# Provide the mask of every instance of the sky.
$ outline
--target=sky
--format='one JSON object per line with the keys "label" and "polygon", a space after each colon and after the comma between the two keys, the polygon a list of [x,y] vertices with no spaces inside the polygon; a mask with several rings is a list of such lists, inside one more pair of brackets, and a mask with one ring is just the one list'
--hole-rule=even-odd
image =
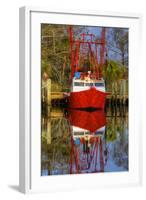
{"label": "sky", "polygon": [[[106,50],[108,54],[108,58],[112,60],[122,61],[121,60],[121,55],[120,51],[116,46],[116,44],[113,38],[113,36],[112,31],[117,29],[118,28],[107,27],[106,30]],[[95,35],[95,37],[101,38],[99,37],[101,37],[101,33],[102,27],[97,27],[93,26],[95,27],[86,26],[85,28],[84,26],[83,32],[86,32],[84,33],[88,32],[89,34],[91,33]],[[120,28],[122,29],[126,32],[129,30],[126,28]],[[128,58],[128,53],[127,55],[125,54]]]}

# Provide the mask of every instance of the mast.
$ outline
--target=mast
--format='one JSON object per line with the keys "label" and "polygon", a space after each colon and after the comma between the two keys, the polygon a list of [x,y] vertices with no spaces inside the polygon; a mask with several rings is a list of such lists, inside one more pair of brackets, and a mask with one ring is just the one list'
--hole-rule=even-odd
{"label": "mast", "polygon": [[[80,56],[81,56],[84,62],[82,63],[85,63],[89,54],[90,58],[90,66],[87,66],[87,72],[92,66],[92,70],[96,76],[97,79],[102,78],[102,68],[105,62],[105,43],[106,29],[104,28],[101,29],[101,35],[99,39],[94,39],[95,37],[95,35],[91,33],[92,34],[90,34],[83,32],[80,36],[79,38],[75,38],[74,35],[73,30],[73,26],[69,26],[69,33],[70,47],[70,51],[71,69],[71,78],[73,78],[75,72],[79,71],[80,65],[79,55]],[[83,66],[84,68],[84,72],[85,70],[85,66]]]}

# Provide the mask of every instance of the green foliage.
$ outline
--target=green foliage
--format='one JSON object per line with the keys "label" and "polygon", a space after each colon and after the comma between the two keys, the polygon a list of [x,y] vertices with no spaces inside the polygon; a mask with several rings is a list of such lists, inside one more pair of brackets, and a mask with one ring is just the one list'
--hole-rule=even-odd
{"label": "green foliage", "polygon": [[[46,134],[47,130],[47,127],[43,127],[42,132],[42,150],[50,155],[50,160],[52,159],[53,153],[54,151],[54,156],[57,156],[58,154],[65,159],[69,157],[70,153],[70,130],[69,123],[67,119],[63,117],[58,117],[60,118],[48,118],[47,121],[50,120],[51,120],[51,144],[48,145],[47,142]],[[56,111],[57,113],[57,108]]]}
{"label": "green foliage", "polygon": [[113,60],[107,60],[107,62],[105,66],[104,64],[103,71],[103,75],[105,80],[110,81],[119,81],[117,80],[122,79],[126,71],[126,66],[125,66],[118,62]]}
{"label": "green foliage", "polygon": [[120,80],[123,79],[127,71],[126,66],[123,65],[119,62],[112,60],[107,60],[107,61],[103,68],[103,76],[106,82],[106,85],[107,91],[112,91],[112,94],[117,94],[120,90]]}
{"label": "green foliage", "polygon": [[[42,75],[45,71],[48,75],[48,78],[50,78],[54,84],[53,85],[57,90],[57,91],[64,87],[64,86],[67,82],[69,78],[70,67],[69,62],[69,44],[68,31],[67,33],[68,26],[66,25],[56,25],[42,24],[41,29],[41,67]],[[56,84],[58,84],[58,87],[56,87]]]}

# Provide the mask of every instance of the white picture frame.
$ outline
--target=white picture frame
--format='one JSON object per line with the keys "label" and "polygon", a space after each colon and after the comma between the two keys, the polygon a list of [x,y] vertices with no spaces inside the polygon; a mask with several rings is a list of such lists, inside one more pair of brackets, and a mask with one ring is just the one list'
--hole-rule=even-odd
{"label": "white picture frame", "polygon": [[[140,80],[138,70],[141,67],[136,67],[139,63],[140,58],[142,18],[141,14],[122,13],[91,11],[60,11],[43,8],[24,7],[20,9],[20,61],[20,128],[20,138],[19,142],[20,146],[19,148],[20,156],[19,158],[20,172],[19,176],[20,180],[20,191],[24,193],[44,192],[55,191],[66,191],[74,189],[96,189],[102,187],[133,186],[142,184],[142,136],[140,123],[141,115],[140,116],[141,109],[140,105],[141,105],[138,93],[140,85],[136,80]],[[81,25],[111,26],[114,27],[125,27],[129,28],[129,106],[129,166],[129,171],[120,173],[110,173],[75,175],[55,176],[41,177],[40,174],[40,124],[41,124],[40,117],[40,41],[40,23],[72,24]]]}

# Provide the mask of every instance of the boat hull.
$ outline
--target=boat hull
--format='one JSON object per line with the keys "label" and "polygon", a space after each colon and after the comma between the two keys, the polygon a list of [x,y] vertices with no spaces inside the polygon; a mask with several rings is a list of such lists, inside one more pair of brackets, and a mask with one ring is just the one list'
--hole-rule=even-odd
{"label": "boat hull", "polygon": [[95,88],[93,87],[88,90],[76,92],[71,92],[69,98],[69,107],[74,109],[81,108],[91,108],[104,109],[106,97],[106,93],[98,90]]}
{"label": "boat hull", "polygon": [[70,109],[68,119],[71,125],[85,130],[88,131],[93,132],[91,133],[95,132],[103,127],[105,127],[106,121],[105,115],[104,111],[100,110],[96,111],[98,110],[91,112],[83,111],[74,109]]}

